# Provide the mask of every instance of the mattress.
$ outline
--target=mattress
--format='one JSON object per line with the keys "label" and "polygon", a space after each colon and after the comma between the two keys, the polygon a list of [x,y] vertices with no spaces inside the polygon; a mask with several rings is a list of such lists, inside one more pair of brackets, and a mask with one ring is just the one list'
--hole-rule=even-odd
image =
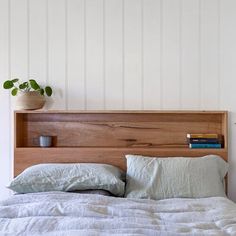
{"label": "mattress", "polygon": [[99,194],[86,194],[55,192],[38,193],[15,195],[4,201],[0,202],[0,235],[48,235],[52,236],[71,235],[139,235],[160,235],[164,236],[169,235],[236,235],[236,205],[228,199],[223,197],[219,197],[196,199],[167,199],[158,201],[143,199],[129,199],[98,195]]}

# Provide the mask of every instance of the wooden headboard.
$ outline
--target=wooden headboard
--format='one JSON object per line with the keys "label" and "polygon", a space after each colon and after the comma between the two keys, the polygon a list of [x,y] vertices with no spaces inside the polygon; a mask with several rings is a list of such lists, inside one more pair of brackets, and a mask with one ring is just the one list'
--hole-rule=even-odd
{"label": "wooden headboard", "polygon": [[[104,163],[111,164],[126,170],[125,154],[139,154],[152,156],[171,157],[175,156],[192,157],[197,157],[209,154],[217,154],[227,161],[228,150],[227,145],[227,111],[15,111],[15,139],[14,162],[14,175],[16,176],[26,168],[32,165],[42,163],[66,163],[87,162]],[[224,135],[224,147],[221,149],[189,149],[187,144],[186,133],[216,133]],[[53,147],[49,148],[40,148],[38,144],[38,137],[41,135],[48,135],[53,136]]]}

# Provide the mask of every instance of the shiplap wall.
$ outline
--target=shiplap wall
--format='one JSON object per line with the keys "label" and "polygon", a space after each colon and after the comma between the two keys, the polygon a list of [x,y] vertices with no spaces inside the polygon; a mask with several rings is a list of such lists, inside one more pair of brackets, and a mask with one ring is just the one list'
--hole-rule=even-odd
{"label": "shiplap wall", "polygon": [[[236,174],[236,133],[234,124],[236,117],[236,0],[231,0],[0,0],[0,83],[6,79],[18,77],[22,79],[35,78],[42,84],[50,84],[55,90],[53,101],[49,101],[47,107],[51,109],[226,109],[230,111],[230,153],[229,196],[236,201],[236,185],[234,181]],[[10,97],[8,92],[0,89],[0,198],[6,197],[9,193],[4,187],[12,177],[12,161],[13,121],[14,99]]]}

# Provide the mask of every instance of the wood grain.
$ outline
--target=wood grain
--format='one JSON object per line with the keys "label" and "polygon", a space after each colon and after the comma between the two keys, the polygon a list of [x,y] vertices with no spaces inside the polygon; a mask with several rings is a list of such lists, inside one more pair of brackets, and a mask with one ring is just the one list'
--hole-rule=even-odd
{"label": "wood grain", "polygon": [[96,147],[100,146],[107,147],[128,147],[142,144],[148,146],[185,145],[187,144],[186,135],[187,132],[194,133],[221,133],[222,128],[220,123],[213,122],[210,124],[207,122],[202,122],[201,126],[196,122],[194,123],[189,121],[184,123],[180,126],[178,122],[173,121],[159,122],[138,122],[132,121],[114,122],[91,122],[32,122],[24,123],[27,128],[28,135],[24,135],[24,146],[37,146],[37,144],[33,141],[41,135],[49,135],[57,137],[57,141],[56,146],[63,147],[75,147],[79,146],[88,147]]}
{"label": "wood grain", "polygon": [[107,148],[18,148],[15,150],[14,169],[14,174],[15,176],[22,172],[26,168],[33,165],[43,163],[104,163],[113,165],[118,167],[126,171],[126,167],[125,154],[136,154],[157,157],[199,157],[210,154],[215,154],[220,156],[227,161],[227,149],[200,149],[196,150],[187,148],[154,148],[146,147],[124,148],[112,148]]}
{"label": "wood grain", "polygon": [[[125,158],[125,154],[136,154],[152,156],[171,157],[177,156],[190,157],[197,157],[209,154],[216,154],[227,160],[227,112],[193,112],[189,111],[173,112],[128,111],[114,111],[105,112],[101,111],[73,112],[58,111],[54,112],[24,112],[20,111],[15,113],[15,136],[16,144],[15,148],[14,171],[15,176],[31,165],[47,162],[56,163],[86,162],[107,163],[126,169]],[[189,149],[187,144],[186,133],[216,133],[224,135],[224,149]],[[51,148],[40,148],[37,143],[39,135],[50,135],[54,137],[54,146]]]}

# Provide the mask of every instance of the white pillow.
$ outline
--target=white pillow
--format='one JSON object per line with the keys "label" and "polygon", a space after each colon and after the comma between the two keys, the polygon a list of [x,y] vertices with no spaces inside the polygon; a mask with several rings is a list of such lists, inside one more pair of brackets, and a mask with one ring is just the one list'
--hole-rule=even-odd
{"label": "white pillow", "polygon": [[12,181],[8,187],[12,190],[18,193],[47,192],[45,191],[66,191],[89,190],[104,190],[108,191],[114,195],[119,196],[123,196],[124,194],[125,183],[122,181],[124,174],[120,169],[114,166],[105,164],[82,163],[80,164],[41,164],[29,167],[19,175]]}
{"label": "white pillow", "polygon": [[126,155],[127,161],[126,187],[125,196],[128,198],[145,198],[159,200],[169,198],[197,198],[219,196],[225,196],[223,181],[228,169],[228,165],[221,157],[214,155],[210,155],[198,158],[173,157],[169,158],[155,158],[132,155]]}

